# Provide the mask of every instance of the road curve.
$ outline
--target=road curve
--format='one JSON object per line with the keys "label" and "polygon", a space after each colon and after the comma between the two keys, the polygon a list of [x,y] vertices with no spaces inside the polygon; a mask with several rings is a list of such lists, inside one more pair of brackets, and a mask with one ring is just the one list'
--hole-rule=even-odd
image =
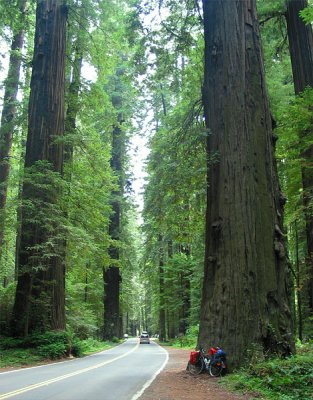
{"label": "road curve", "polygon": [[129,339],[122,344],[111,349],[84,358],[36,367],[16,370],[0,374],[0,400],[9,399],[28,400],[136,400],[157,374],[165,365],[168,359],[168,353],[161,347],[152,341],[150,345],[139,344],[139,339]]}

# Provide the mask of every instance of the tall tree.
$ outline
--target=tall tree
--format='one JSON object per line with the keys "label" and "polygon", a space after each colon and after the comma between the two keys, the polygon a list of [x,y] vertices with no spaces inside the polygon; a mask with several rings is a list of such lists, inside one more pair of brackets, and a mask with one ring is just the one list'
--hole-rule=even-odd
{"label": "tall tree", "polygon": [[159,308],[159,340],[163,343],[166,339],[166,315],[164,293],[165,289],[164,278],[164,255],[163,240],[162,235],[159,235],[158,241],[159,243],[159,300],[160,303]]}
{"label": "tall tree", "polygon": [[199,342],[204,347],[211,344],[223,346],[237,365],[242,364],[250,345],[258,345],[261,351],[270,351],[288,355],[292,350],[291,287],[282,227],[284,198],[280,192],[275,164],[271,120],[266,92],[255,0],[240,1],[203,0],[204,18],[205,60],[203,95],[204,111],[207,130],[208,179],[206,225],[206,243],[204,269],[204,278],[200,321]]}
{"label": "tall tree", "polygon": [[[295,92],[296,96],[301,93],[308,87],[313,88],[313,34],[311,24],[305,24],[299,13],[308,6],[307,0],[288,0],[287,5],[286,18],[290,52],[292,67]],[[300,134],[300,145],[302,149],[301,156],[303,160],[302,167],[303,201],[305,215],[307,244],[309,269],[310,273],[309,278],[309,305],[311,314],[313,314],[313,209],[313,171],[312,167],[313,153],[313,145],[310,137],[311,131],[304,129]]]}
{"label": "tall tree", "polygon": [[[65,329],[65,304],[64,283],[65,277],[61,246],[62,240],[58,239],[52,241],[60,228],[56,218],[59,190],[53,185],[59,182],[58,177],[63,171],[63,149],[62,138],[64,131],[64,96],[65,74],[66,29],[67,9],[64,1],[58,0],[37,0],[35,43],[29,107],[29,121],[25,161],[25,167],[28,172],[24,180],[22,194],[23,204],[21,234],[19,253],[19,273],[12,319],[12,332],[17,335],[25,335],[36,329]],[[40,216],[49,217],[49,212],[51,218],[44,221],[40,220]],[[35,207],[35,213],[31,212]]]}
{"label": "tall tree", "polygon": [[108,268],[104,270],[104,317],[104,338],[110,339],[114,336],[121,337],[120,302],[120,285],[121,279],[120,270],[118,265],[120,256],[119,252],[118,243],[121,232],[121,204],[122,200],[124,183],[123,174],[123,156],[125,145],[125,135],[121,126],[123,121],[122,104],[122,88],[121,81],[124,71],[121,67],[113,78],[114,84],[114,91],[112,95],[112,104],[117,112],[117,121],[113,129],[112,140],[112,146],[111,167],[117,179],[117,187],[112,193],[112,215],[110,219],[109,232],[111,238],[113,242],[109,250],[111,264]]}
{"label": "tall tree", "polygon": [[22,56],[21,53],[24,40],[24,23],[27,0],[20,0],[18,3],[18,10],[20,15],[18,19],[16,28],[14,29],[11,46],[11,50],[9,62],[9,66],[7,78],[5,84],[4,103],[1,117],[0,134],[0,258],[1,256],[4,236],[5,220],[5,208],[7,196],[8,180],[10,168],[10,155],[12,146],[14,126],[14,119],[17,109],[16,105],[18,88],[20,76],[20,72]]}
{"label": "tall tree", "polygon": [[[180,280],[182,304],[181,303],[180,315],[179,332],[182,334],[186,334],[187,329],[189,324],[190,310],[191,305],[190,300],[190,269],[186,268],[180,272]],[[187,244],[186,246],[180,246],[181,253],[186,255],[187,261],[190,256],[190,245]]]}

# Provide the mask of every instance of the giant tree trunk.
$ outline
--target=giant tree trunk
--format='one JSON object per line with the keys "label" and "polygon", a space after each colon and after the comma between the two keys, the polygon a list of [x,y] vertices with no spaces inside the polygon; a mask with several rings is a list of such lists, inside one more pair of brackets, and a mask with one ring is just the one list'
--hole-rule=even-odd
{"label": "giant tree trunk", "polygon": [[[181,299],[182,305],[179,314],[179,333],[183,334],[185,335],[187,331],[189,324],[190,310],[191,306],[190,295],[191,295],[190,290],[190,270],[188,269],[180,272],[180,285]],[[190,245],[185,245],[180,247],[180,251],[187,256],[188,260],[190,256]]]}
{"label": "giant tree trunk", "polygon": [[105,288],[104,307],[104,339],[111,339],[114,337],[120,337],[121,333],[120,324],[120,314],[119,303],[120,285],[121,279],[119,269],[117,266],[113,266],[111,265],[104,273]]}
{"label": "giant tree trunk", "polygon": [[286,16],[290,55],[292,64],[293,78],[295,90],[296,94],[302,93],[307,86],[313,87],[313,36],[311,23],[306,25],[300,16],[299,12],[308,6],[307,0],[287,0],[287,9]]}
{"label": "giant tree trunk", "polygon": [[[108,269],[103,271],[104,277],[104,338],[110,339],[114,336],[121,337],[120,299],[120,286],[121,278],[119,268],[117,264],[120,256],[118,246],[113,244],[109,250],[111,264]],[[123,117],[121,111],[118,114],[118,124],[113,128],[112,143],[112,154],[110,163],[112,169],[117,176],[118,184],[117,190],[113,191],[111,204],[112,206],[112,216],[110,220],[109,231],[110,237],[115,241],[120,240],[120,230],[121,204],[123,192],[123,181],[122,177],[123,171],[122,155],[124,151],[125,141],[125,137],[121,128]],[[121,85],[119,75],[123,74],[123,70],[121,67],[117,72],[114,78],[115,86],[115,93],[112,97],[112,103],[116,110],[120,110],[122,106]]]}
{"label": "giant tree trunk", "polygon": [[[37,0],[35,43],[29,107],[29,122],[26,148],[25,165],[29,178],[23,181],[22,198],[23,203],[21,233],[19,253],[19,273],[12,322],[12,332],[17,335],[25,335],[35,330],[42,329],[65,329],[65,297],[64,293],[65,277],[62,253],[61,245],[62,240],[56,241],[51,255],[47,254],[49,240],[58,232],[59,228],[56,221],[55,226],[48,226],[36,220],[49,210],[54,210],[57,204],[59,194],[57,189],[51,186],[51,176],[62,175],[63,159],[63,146],[61,141],[55,140],[63,136],[64,130],[64,88],[67,8],[61,0]],[[29,204],[45,205],[46,209],[37,208],[31,217],[25,210]],[[31,170],[33,174],[33,179],[29,176]],[[32,179],[37,180],[35,185]]]}
{"label": "giant tree trunk", "polygon": [[[294,85],[296,95],[304,91],[307,86],[313,88],[313,35],[311,23],[306,25],[300,17],[299,12],[308,6],[307,0],[289,0],[287,3],[287,10],[286,15],[289,44],[293,75]],[[302,152],[301,156],[303,159],[302,174],[303,196],[303,202],[305,211],[306,231],[309,269],[310,273],[309,280],[309,302],[310,312],[313,316],[313,214],[312,210],[313,196],[313,169],[312,165],[313,155],[313,147],[312,143]],[[300,136],[300,140],[303,144],[309,140],[309,136],[313,132],[303,131]]]}
{"label": "giant tree trunk", "polygon": [[79,37],[75,44],[75,57],[73,65],[73,77],[68,90],[68,97],[66,117],[65,122],[65,126],[66,144],[64,150],[64,162],[69,164],[68,167],[68,173],[66,177],[67,181],[71,181],[72,164],[73,152],[73,148],[74,138],[76,134],[76,121],[80,106],[79,103],[79,93],[81,84],[81,80],[82,60],[83,60],[82,51],[80,47],[80,42]]}
{"label": "giant tree trunk", "polygon": [[[8,181],[10,166],[10,157],[12,145],[14,126],[14,118],[16,114],[16,105],[21,63],[21,52],[24,40],[24,29],[19,29],[19,31],[15,33],[12,40],[8,74],[5,83],[5,88],[3,108],[1,117],[0,134],[0,259],[1,257],[4,239],[5,219],[5,209],[7,197]],[[19,26],[23,25],[25,11],[27,0],[20,0],[19,9],[21,16],[19,23]]]}
{"label": "giant tree trunk", "polygon": [[204,278],[200,322],[199,343],[204,347],[215,345],[222,346],[230,356],[234,365],[241,365],[251,345],[258,345],[260,351],[289,354],[292,350],[291,284],[282,228],[282,208],[283,198],[279,189],[274,154],[270,115],[265,85],[255,0],[235,0],[231,1],[215,0],[204,0],[205,69],[203,95],[206,126],[208,130],[207,151],[209,157],[206,226],[206,243],[204,269]]}
{"label": "giant tree trunk", "polygon": [[161,235],[159,237],[159,293],[160,302],[159,307],[159,341],[162,342],[166,341],[166,323],[165,302],[164,296],[165,294],[164,269],[164,258],[163,239]]}
{"label": "giant tree trunk", "polygon": [[[66,100],[66,105],[65,132],[64,163],[68,164],[66,168],[68,172],[65,176],[67,181],[70,182],[71,178],[75,138],[77,135],[76,128],[77,118],[80,108],[80,97],[79,99],[81,84],[81,80],[83,57],[85,45],[84,42],[84,31],[77,28],[84,26],[85,21],[84,12],[84,6],[79,6],[79,23],[73,33],[76,37],[72,45],[71,52],[73,53],[74,59],[71,66],[71,71],[70,75],[71,77]],[[74,39],[68,38],[69,43]]]}
{"label": "giant tree trunk", "polygon": [[[103,272],[104,276],[104,339],[111,339],[114,337],[120,337],[121,333],[120,320],[120,285],[121,279],[119,267],[117,265],[119,258],[119,249],[113,245],[112,245],[109,251],[111,262],[110,267]],[[120,232],[120,199],[117,198],[111,202],[113,214],[110,221],[109,232],[110,235],[113,240],[118,240]],[[113,131],[117,134],[117,128]]]}

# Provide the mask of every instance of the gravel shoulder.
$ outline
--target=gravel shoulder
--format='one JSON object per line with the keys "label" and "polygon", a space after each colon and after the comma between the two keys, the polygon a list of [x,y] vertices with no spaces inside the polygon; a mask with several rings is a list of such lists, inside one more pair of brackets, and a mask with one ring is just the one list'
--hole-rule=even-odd
{"label": "gravel shoulder", "polygon": [[250,400],[253,398],[248,395],[236,395],[221,388],[218,382],[220,378],[213,378],[204,373],[198,376],[192,376],[186,369],[187,363],[189,359],[190,350],[165,347],[169,354],[169,361],[164,369],[144,392],[138,400],[185,400],[189,399],[196,400]]}

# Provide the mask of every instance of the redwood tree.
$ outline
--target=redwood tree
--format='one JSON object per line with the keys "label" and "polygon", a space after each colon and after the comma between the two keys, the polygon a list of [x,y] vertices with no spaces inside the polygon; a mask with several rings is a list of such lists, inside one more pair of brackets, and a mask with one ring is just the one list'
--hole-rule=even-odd
{"label": "redwood tree", "polygon": [[[307,0],[288,0],[287,5],[286,18],[290,52],[292,67],[295,92],[296,96],[308,87],[313,88],[313,35],[311,23],[306,25],[300,16],[300,12],[308,6]],[[303,130],[299,138],[303,149],[301,156],[303,160],[302,167],[303,202],[304,206],[306,226],[306,232],[308,255],[308,261],[310,274],[309,279],[309,305],[311,314],[313,314],[313,213],[312,209],[313,197],[313,170],[312,166],[313,154],[313,144],[305,145],[305,142],[310,140],[311,131]]]}
{"label": "redwood tree", "polygon": [[203,0],[205,48],[205,64],[203,94],[205,121],[208,132],[207,144],[208,166],[207,210],[206,215],[206,246],[200,323],[199,342],[203,347],[218,345],[224,348],[235,365],[240,365],[252,347],[264,352],[269,351],[287,355],[293,350],[292,333],[291,298],[292,291],[287,254],[285,248],[283,228],[283,209],[284,198],[279,188],[274,155],[274,141],[265,84],[255,0],[235,0],[226,2],[222,0]]}
{"label": "redwood tree", "polygon": [[61,248],[63,241],[55,238],[59,230],[57,206],[60,193],[56,185],[63,168],[63,149],[62,138],[64,131],[64,97],[66,30],[67,8],[63,0],[37,0],[35,43],[29,105],[29,120],[25,162],[26,175],[23,182],[22,199],[22,220],[19,252],[18,279],[12,322],[12,332],[17,335],[25,335],[35,330],[42,329],[65,329],[65,322],[64,268]]}
{"label": "redwood tree", "polygon": [[7,197],[8,180],[10,168],[10,159],[14,127],[14,118],[16,114],[16,105],[18,88],[20,75],[21,59],[21,52],[24,41],[24,19],[27,0],[20,0],[18,3],[18,11],[21,13],[12,39],[8,73],[5,84],[4,103],[1,117],[0,132],[0,256],[1,258],[4,235],[5,221],[5,208]]}
{"label": "redwood tree", "polygon": [[162,235],[159,235],[158,241],[159,245],[159,296],[160,300],[159,309],[159,338],[160,342],[162,342],[166,341],[166,321],[165,306],[164,293],[165,289],[164,278],[164,255],[163,240]]}
{"label": "redwood tree", "polygon": [[121,229],[121,206],[124,182],[123,175],[123,155],[125,148],[125,135],[121,127],[123,120],[122,107],[123,103],[122,98],[122,87],[121,76],[124,72],[123,67],[117,70],[116,76],[112,78],[114,83],[114,93],[111,98],[113,106],[117,112],[117,122],[113,128],[112,141],[112,152],[110,164],[112,169],[116,176],[117,180],[117,188],[112,193],[111,205],[112,207],[112,215],[110,219],[109,232],[111,238],[113,242],[109,250],[109,254],[111,261],[111,265],[103,271],[104,283],[104,338],[109,339],[113,337],[121,337],[121,333],[120,302],[120,290],[121,276],[118,263],[120,257],[118,245]]}

